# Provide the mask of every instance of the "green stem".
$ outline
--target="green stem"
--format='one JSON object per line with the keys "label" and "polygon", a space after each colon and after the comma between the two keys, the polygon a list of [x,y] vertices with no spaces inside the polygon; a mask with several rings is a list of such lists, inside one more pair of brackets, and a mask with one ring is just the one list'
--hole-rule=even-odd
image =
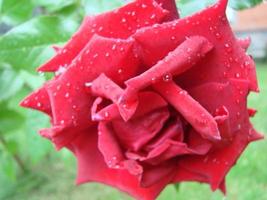
{"label": "green stem", "polygon": [[[26,168],[22,160],[18,154],[16,153],[11,153],[12,157],[17,164],[21,170],[21,171],[26,172]],[[8,150],[8,146],[6,141],[4,137],[2,135],[0,131],[0,142],[6,150]]]}

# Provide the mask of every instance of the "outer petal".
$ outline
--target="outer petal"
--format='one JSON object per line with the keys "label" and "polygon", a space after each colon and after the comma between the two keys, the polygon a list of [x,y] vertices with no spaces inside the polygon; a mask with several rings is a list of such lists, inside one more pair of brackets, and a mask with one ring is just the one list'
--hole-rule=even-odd
{"label": "outer petal", "polygon": [[141,46],[144,63],[149,66],[153,66],[158,61],[165,57],[168,53],[177,47],[187,37],[198,35],[202,36],[208,39],[211,43],[215,45],[213,51],[199,63],[197,67],[186,72],[176,79],[176,80],[184,89],[195,85],[199,85],[208,82],[226,82],[230,78],[244,79],[249,81],[250,89],[254,91],[258,91],[258,88],[255,69],[255,64],[250,56],[246,55],[244,49],[240,46],[233,33],[225,15],[225,9],[227,4],[227,0],[221,0],[216,4],[192,16],[140,30],[134,36]]}
{"label": "outer petal", "polygon": [[[246,100],[248,92],[248,82],[246,81],[232,80],[230,83],[219,87],[215,84],[208,84],[201,86],[199,86],[198,90],[192,91],[191,90],[191,94],[197,99],[212,113],[218,106],[223,104],[229,112],[230,122],[230,130],[233,136],[232,142],[222,148],[215,149],[209,153],[204,157],[188,157],[181,160],[180,163],[183,167],[192,172],[200,174],[208,179],[211,185],[212,189],[217,189],[220,185],[228,171],[229,171],[239,157],[250,141],[249,132],[250,134],[251,127],[248,114],[246,107]],[[203,91],[208,91],[207,93],[203,93]]]}
{"label": "outer petal", "polygon": [[162,5],[163,8],[169,11],[169,13],[166,17],[165,20],[172,21],[170,20],[178,19],[179,17],[178,9],[177,9],[175,0],[156,0],[156,2],[157,2],[161,5]]}
{"label": "outer petal", "polygon": [[101,36],[115,38],[121,38],[125,39],[134,33],[138,29],[142,27],[151,25],[162,22],[168,12],[160,7],[157,3],[152,0],[135,1],[127,5],[116,10],[95,16],[89,16],[84,19],[83,23],[78,31],[62,49],[49,61],[38,69],[40,71],[57,71],[60,67],[67,67],[86,45],[91,39],[94,34],[96,33]]}
{"label": "outer petal", "polygon": [[78,160],[78,174],[77,181],[79,184],[84,183],[90,181],[95,181],[110,185],[120,189],[121,190],[128,193],[132,196],[139,200],[154,200],[157,196],[169,182],[172,177],[164,177],[151,187],[143,188],[139,186],[139,181],[137,177],[130,174],[125,170],[121,170],[109,169],[104,161],[102,156],[97,147],[97,137],[96,130],[87,130],[72,142],[72,147]]}
{"label": "outer petal", "polygon": [[[96,35],[80,54],[76,61],[68,68],[69,69],[56,79],[49,82],[46,86],[51,104],[53,115],[53,124],[57,126],[61,126],[64,128],[70,128],[74,129],[68,137],[64,137],[64,131],[52,135],[59,137],[62,137],[66,139],[58,148],[60,148],[69,142],[79,133],[79,131],[87,128],[93,124],[93,123],[90,119],[91,110],[90,109],[93,102],[93,98],[86,90],[86,83],[90,82],[102,73],[105,73],[118,82],[134,74],[139,65],[137,60],[134,55],[133,48],[134,40],[123,40],[107,39]],[[129,70],[122,73],[118,73],[119,69],[125,70],[129,67],[132,71]],[[114,44],[119,49],[112,50]],[[110,56],[106,56],[108,52]]]}
{"label": "outer petal", "polygon": [[29,108],[41,111],[51,116],[52,113],[51,108],[49,97],[45,88],[43,87],[38,90],[34,92],[28,96],[22,101],[21,101],[20,105],[26,108]]}

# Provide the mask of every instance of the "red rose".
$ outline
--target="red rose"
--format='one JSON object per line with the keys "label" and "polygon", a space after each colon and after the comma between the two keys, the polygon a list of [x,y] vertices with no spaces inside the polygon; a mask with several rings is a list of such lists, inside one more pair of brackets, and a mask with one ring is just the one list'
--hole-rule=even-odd
{"label": "red rose", "polygon": [[43,72],[55,72],[55,78],[47,82],[43,87],[26,98],[20,105],[42,111],[51,117],[52,127],[40,131],[41,135],[51,140],[58,150],[65,146],[72,151],[78,160],[78,183],[96,181],[110,185],[128,193],[138,199],[154,200],[167,184],[185,181],[195,181],[209,183],[213,190],[220,189],[225,192],[224,178],[249,142],[263,138],[253,128],[248,119],[256,113],[247,107],[247,96],[250,91],[258,91],[254,61],[245,53],[250,41],[236,39],[225,16],[226,0],[221,0],[215,5],[184,19],[179,19],[174,1],[170,0],[138,0],[116,10],[99,15],[86,17],[79,30],[62,49],[56,47],[57,55],[38,69]]}

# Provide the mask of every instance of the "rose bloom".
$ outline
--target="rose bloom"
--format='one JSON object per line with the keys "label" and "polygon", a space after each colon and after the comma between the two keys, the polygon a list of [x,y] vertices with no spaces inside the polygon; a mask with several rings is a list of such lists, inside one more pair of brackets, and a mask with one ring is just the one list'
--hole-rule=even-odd
{"label": "rose bloom", "polygon": [[56,55],[37,70],[41,72],[55,72],[55,77],[38,90],[21,102],[22,106],[42,111],[51,117],[51,128],[41,129],[40,134],[53,142],[57,149],[68,148],[76,156],[78,164],[77,184],[95,181],[107,184],[126,192],[137,199],[154,200],[168,184],[192,181],[210,184],[212,190],[220,189],[225,193],[225,177],[249,143],[262,138],[253,128],[249,120],[255,113],[255,110],[247,108],[247,97],[250,91],[258,92],[258,88],[254,61],[246,52],[250,39],[237,39],[232,32],[225,14],[227,0],[220,0],[214,5],[189,17],[179,19],[174,0],[136,0],[116,10],[94,16],[89,16],[85,18],[80,28],[63,48],[55,47]]}

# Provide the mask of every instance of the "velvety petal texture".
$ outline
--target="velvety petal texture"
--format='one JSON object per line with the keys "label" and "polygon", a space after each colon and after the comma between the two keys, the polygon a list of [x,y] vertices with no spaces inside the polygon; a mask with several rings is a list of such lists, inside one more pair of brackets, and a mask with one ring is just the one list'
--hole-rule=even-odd
{"label": "velvety petal texture", "polygon": [[225,14],[228,0],[220,0],[215,4],[191,16],[180,19],[174,0],[135,0],[118,9],[94,16],[87,16],[79,29],[63,47],[53,46],[56,55],[38,69],[39,71],[55,73],[55,77],[38,90],[32,93],[21,102],[21,106],[41,111],[51,117],[51,127],[40,130],[42,136],[51,140],[57,149],[68,148],[77,157],[78,169],[77,183],[100,182],[117,188],[140,200],[154,200],[168,184],[192,181],[209,184],[212,190],[219,189],[225,193],[225,177],[250,142],[263,138],[253,127],[248,119],[257,113],[253,108],[247,108],[247,97],[250,92],[259,92],[254,61],[246,52],[251,42],[250,38],[238,39],[233,33]]}

